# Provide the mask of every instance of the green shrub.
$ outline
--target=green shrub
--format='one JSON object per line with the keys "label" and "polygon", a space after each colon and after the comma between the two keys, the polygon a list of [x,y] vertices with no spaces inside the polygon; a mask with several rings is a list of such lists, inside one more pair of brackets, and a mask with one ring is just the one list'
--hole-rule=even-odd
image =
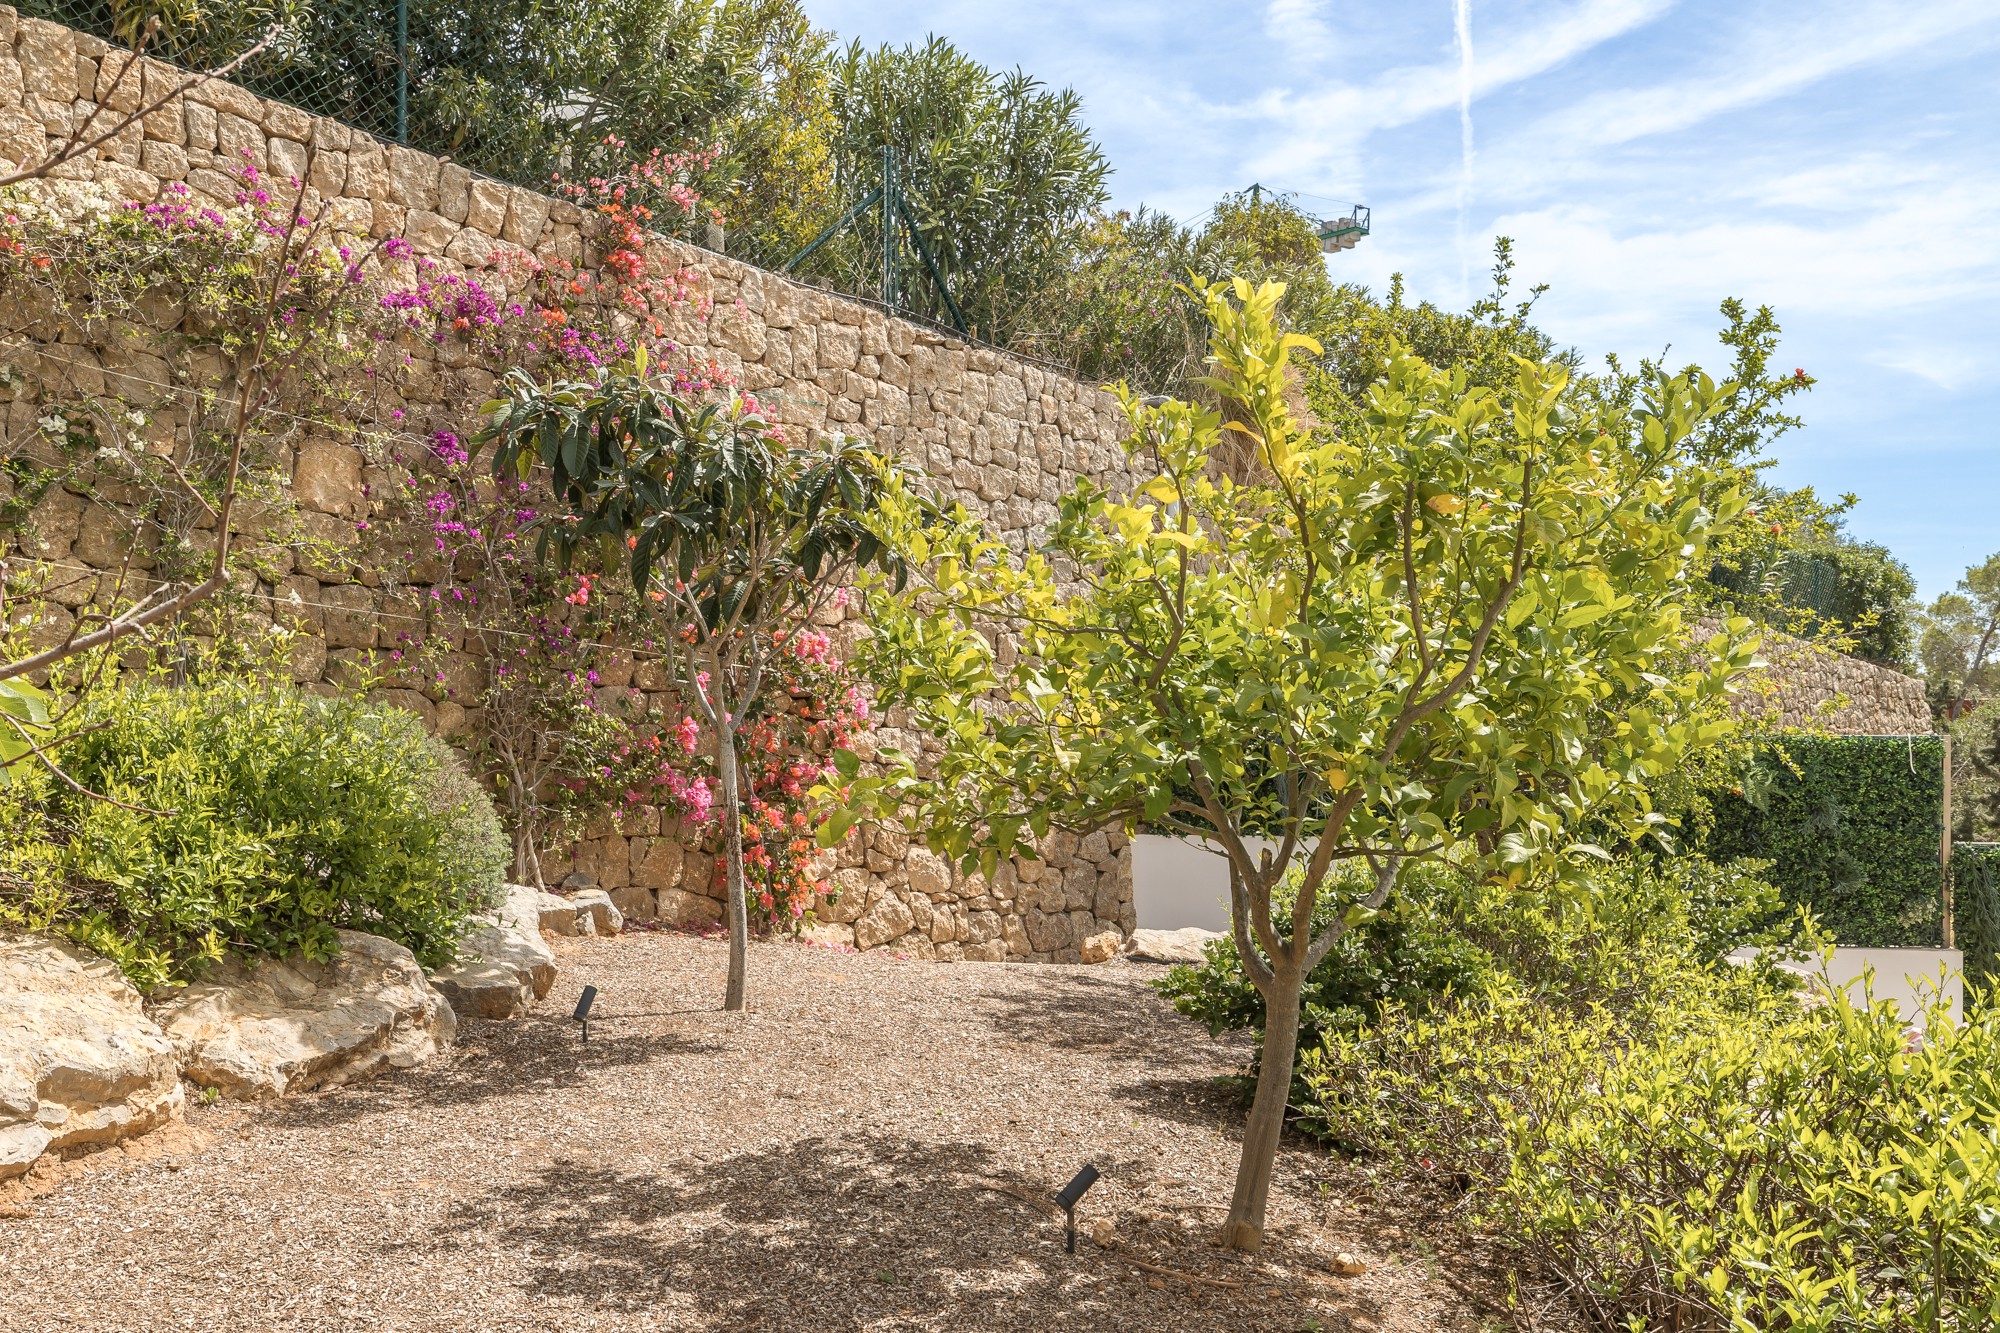
{"label": "green shrub", "polygon": [[39,814],[57,848],[67,901],[55,915],[78,940],[114,959],[142,986],[189,979],[226,954],[330,956],[339,927],[385,935],[409,946],[427,967],[447,962],[471,912],[491,903],[510,851],[490,802],[443,745],[425,735],[410,714],[350,697],[324,698],[233,683],[175,689],[143,687],[90,704],[75,717],[74,733],[59,753],[77,783],[111,800],[91,799],[54,782],[42,783]]}
{"label": "green shrub", "polygon": [[1762,751],[1736,790],[1716,794],[1712,801],[1713,826],[1699,850],[1716,861],[1753,856],[1771,861],[1770,876],[1791,902],[1807,908],[1840,943],[1869,946],[1937,946],[1941,930],[1940,836],[1942,829],[1942,740],[1938,737],[1864,737],[1799,735]]}
{"label": "green shrub", "polygon": [[[1396,897],[1379,914],[1347,931],[1308,978],[1302,992],[1299,1049],[1313,1049],[1327,1033],[1351,1030],[1376,1018],[1388,1004],[1420,1007],[1435,997],[1483,981],[1492,966],[1482,950],[1452,934],[1439,903],[1450,891],[1451,871],[1434,867],[1413,867],[1405,875]],[[1244,973],[1233,937],[1208,943],[1203,964],[1175,966],[1156,986],[1178,1011],[1205,1024],[1212,1033],[1246,1029],[1261,1032],[1266,1011],[1262,997]],[[1368,887],[1351,875],[1343,882],[1331,882],[1315,907],[1315,930],[1327,925]],[[1296,891],[1282,886],[1273,896],[1273,921],[1287,923]],[[1255,1091],[1255,1064],[1240,1084],[1245,1097]],[[1308,1089],[1295,1079],[1293,1101],[1298,1102]]]}
{"label": "green shrub", "polygon": [[[1311,1051],[1330,1033],[1349,1031],[1376,1019],[1387,1004],[1419,1009],[1439,996],[1483,982],[1493,966],[1481,950],[1453,934],[1439,906],[1450,885],[1450,871],[1416,866],[1383,911],[1340,937],[1308,977],[1299,997],[1298,1050]],[[1234,939],[1210,941],[1201,965],[1176,967],[1153,985],[1179,1012],[1208,1026],[1209,1032],[1264,1031],[1264,998],[1244,974]],[[1314,908],[1314,929],[1327,926],[1369,887],[1350,876],[1345,883],[1330,883]],[[1282,928],[1289,920],[1297,890],[1282,886],[1272,897],[1272,919]],[[1232,1082],[1247,1102],[1256,1092],[1258,1062],[1254,1056],[1249,1070]],[[1310,1106],[1310,1090],[1295,1072],[1291,1092],[1294,1107]],[[1310,1130],[1321,1123],[1314,1116],[1301,1123]]]}
{"label": "green shrub", "polygon": [[1891,1008],[1856,1009],[1842,997],[1814,1009],[1799,1005],[1766,971],[1672,960],[1646,966],[1645,999],[1627,1007],[1566,1005],[1504,981],[1420,1013],[1392,1013],[1374,1030],[1335,1035],[1307,1060],[1307,1076],[1336,1131],[1422,1169],[1440,1170],[1464,1187],[1467,1225],[1516,1245],[1527,1269],[1564,1283],[1594,1328],[1642,1330],[1990,1330],[2000,1311],[2000,1015],[1989,1007],[1958,1027],[1933,1013],[1928,1044],[1914,1050]]}
{"label": "green shrub", "polygon": [[[1309,977],[1303,994],[1300,1049],[1309,1052],[1333,1033],[1350,1033],[1378,1020],[1388,1010],[1414,1014],[1449,996],[1478,992],[1503,975],[1519,988],[1577,1008],[1637,1001],[1663,961],[1696,965],[1715,961],[1738,946],[1782,944],[1796,933],[1778,891],[1762,877],[1756,861],[1719,867],[1694,856],[1658,862],[1636,857],[1609,865],[1593,884],[1545,895],[1467,879],[1450,865],[1408,867],[1388,909],[1345,934]],[[1156,986],[1181,1011],[1214,1031],[1262,1029],[1265,1004],[1241,968],[1234,940],[1212,941],[1202,965],[1174,967]],[[1301,1072],[1293,1082],[1299,1128],[1339,1138]],[[1324,926],[1367,888],[1357,877],[1316,904],[1316,926]],[[1274,901],[1274,918],[1289,912],[1290,895]],[[1243,1089],[1254,1089],[1254,1065]]]}

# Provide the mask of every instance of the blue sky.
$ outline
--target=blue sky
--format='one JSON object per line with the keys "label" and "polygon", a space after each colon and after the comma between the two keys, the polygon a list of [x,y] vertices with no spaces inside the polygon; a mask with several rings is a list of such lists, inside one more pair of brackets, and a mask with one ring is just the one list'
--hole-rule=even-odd
{"label": "blue sky", "polygon": [[1255,182],[1373,206],[1376,234],[1330,262],[1337,277],[1380,286],[1401,270],[1414,296],[1458,307],[1483,286],[1494,235],[1515,237],[1521,280],[1552,284],[1538,311],[1543,328],[1589,355],[1658,353],[1721,367],[1715,307],[1727,295],[1774,306],[1787,331],[1779,356],[1820,379],[1802,410],[1808,426],[1778,443],[1778,481],[1861,495],[1849,530],[1890,547],[1934,596],[2000,541],[2000,0],[1792,0],[1441,0],[1364,4],[1285,0],[1233,4],[1055,0],[805,0],[814,20],[845,38],[902,44],[936,31],[992,66],[1020,65],[1049,83],[1074,87],[1115,168],[1113,200],[1197,217],[1222,193]]}

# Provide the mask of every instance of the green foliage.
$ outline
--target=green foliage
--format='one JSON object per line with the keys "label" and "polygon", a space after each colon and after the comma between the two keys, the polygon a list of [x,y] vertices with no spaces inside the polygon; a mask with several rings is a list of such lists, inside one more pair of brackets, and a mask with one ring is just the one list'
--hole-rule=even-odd
{"label": "green foliage", "polygon": [[[1107,160],[1080,120],[1081,102],[1072,90],[1051,91],[1019,69],[999,74],[976,62],[938,36],[920,46],[866,50],[857,41],[836,60],[830,75],[836,131],[833,147],[834,178],[844,200],[857,200],[881,181],[881,149],[885,143],[897,149],[897,176],[911,202],[919,230],[966,318],[980,338],[1008,345],[1041,292],[1055,281],[1076,248],[1076,233],[1106,197]],[[858,228],[822,252],[815,262],[836,268],[879,266],[882,243],[877,219],[863,218]],[[949,317],[940,297],[925,284],[912,284],[906,295],[918,312],[938,321]]]}
{"label": "green foliage", "polygon": [[[1478,994],[1497,981],[1582,1013],[1597,1005],[1629,1006],[1644,993],[1648,971],[1667,959],[1702,967],[1743,946],[1788,946],[1798,935],[1798,925],[1756,861],[1719,865],[1694,857],[1623,857],[1583,883],[1518,889],[1473,878],[1452,865],[1411,866],[1384,910],[1348,931],[1307,979],[1301,1014],[1301,1050],[1315,1050],[1334,1034],[1356,1034],[1390,1014],[1407,1017],[1454,998]],[[1211,943],[1203,965],[1175,967],[1158,986],[1179,1011],[1217,1031],[1263,1028],[1266,1004],[1245,973],[1232,939]],[[1303,1068],[1294,1075],[1292,1103],[1308,1133],[1332,1132]],[[1316,909],[1316,929],[1366,895],[1366,879],[1349,873]]]}
{"label": "green foliage", "polygon": [[[1455,873],[1440,867],[1412,867],[1404,875],[1395,897],[1342,936],[1307,978],[1301,997],[1300,1047],[1315,1048],[1330,1032],[1355,1030],[1378,1019],[1387,1005],[1418,1009],[1445,994],[1483,985],[1491,966],[1488,955],[1458,934],[1448,908],[1457,883]],[[1203,964],[1175,966],[1155,987],[1183,1014],[1203,1023],[1213,1033],[1235,1030],[1263,1031],[1267,1011],[1263,997],[1244,970],[1233,937],[1209,943]],[[1364,874],[1343,874],[1316,906],[1312,929],[1322,931],[1373,887]],[[1274,895],[1274,909],[1282,920],[1296,895],[1296,875]],[[1311,1090],[1295,1074],[1292,1101],[1303,1105]],[[1258,1070],[1254,1062],[1242,1090],[1252,1091]]]}
{"label": "green foliage", "polygon": [[811,624],[859,569],[874,564],[901,577],[901,557],[866,521],[884,485],[904,476],[890,461],[851,439],[794,450],[740,399],[698,404],[649,376],[643,348],[631,364],[602,369],[593,379],[542,386],[520,368],[508,374],[504,399],[487,404],[491,423],[479,443],[493,443],[495,472],[524,478],[545,469],[561,510],[543,530],[541,546],[565,568],[583,552],[594,553],[603,569],[628,568],[633,604],[653,618],[673,684],[717,737],[717,773],[729,878],[728,918],[732,935],[728,1009],[743,1007],[747,911],[743,765],[747,728],[759,715],[767,684],[776,684],[786,636]]}
{"label": "green foliage", "polygon": [[1954,842],[1952,850],[1952,880],[1956,946],[1962,951],[1966,976],[1985,988],[2000,980],[2000,843]]}
{"label": "green foliage", "polygon": [[[623,140],[643,152],[725,145],[703,192],[723,195],[735,182],[755,193],[772,166],[796,165],[769,151],[788,119],[799,115],[798,72],[823,68],[828,42],[793,0],[507,0],[475,6],[409,0],[407,60],[410,145],[516,181],[539,184],[557,170],[581,179],[621,159],[606,139]],[[352,124],[386,141],[396,140],[396,8],[334,0],[307,5],[291,0],[196,6],[169,0],[163,37],[151,52],[195,69],[217,66],[248,48],[274,20],[289,25],[281,38],[235,77],[252,90]],[[113,16],[135,8],[123,0],[36,0],[25,11],[109,35],[119,25]]]}
{"label": "green foliage", "polygon": [[[1281,326],[1282,284],[1224,286],[1196,285],[1213,329],[1206,387],[1231,410],[1230,433],[1252,452],[1241,482],[1215,465],[1223,434],[1220,412],[1124,396],[1137,489],[1115,497],[1084,479],[1062,502],[1048,543],[1018,554],[962,507],[934,516],[900,477],[887,478],[874,530],[917,571],[907,594],[874,596],[863,658],[885,705],[907,707],[914,727],[943,741],[924,765],[886,748],[879,777],[843,759],[853,817],[902,818],[932,850],[987,874],[1053,827],[1156,826],[1215,839],[1228,855],[1240,960],[1268,1006],[1264,1061],[1225,1240],[1256,1247],[1290,1078],[1302,985],[1346,930],[1385,904],[1403,862],[1456,855],[1513,885],[1536,873],[1575,875],[1605,852],[1582,837],[1587,822],[1634,841],[1656,826],[1645,785],[1729,732],[1722,695],[1752,652],[1726,632],[1693,644],[1682,614],[1689,580],[1712,534],[1743,507],[1727,475],[1689,455],[1690,442],[1734,394],[1702,376],[1658,377],[1635,410],[1598,411],[1572,393],[1567,368],[1521,359],[1507,388],[1491,391],[1397,349],[1356,433],[1303,433],[1289,411],[1291,353],[1318,347]],[[1337,861],[1366,862],[1375,887],[1316,932],[1311,923]],[[1299,869],[1285,929],[1273,920],[1272,894]],[[1250,834],[1274,837],[1276,854],[1251,855]]]}
{"label": "green foliage", "polygon": [[1965,1330],[1990,1328],[2000,1316],[2000,1160],[2000,1011],[1987,1007],[1966,1023],[1931,1014],[1926,1041],[1913,1046],[1893,1009],[1857,1010],[1844,997],[1803,1008],[1765,972],[1641,953],[1632,956],[1636,997],[1620,1004],[1576,1004],[1505,983],[1418,1014],[1393,1014],[1373,1031],[1336,1035],[1308,1066],[1334,1130],[1418,1169],[1438,1169],[1461,1181],[1467,1224],[1517,1248],[1527,1269],[1560,1281],[1595,1327],[1641,1330]]}
{"label": "green foliage", "polygon": [[[1274,290],[1239,287],[1241,308],[1210,290],[1219,384],[1255,412],[1270,483],[1220,486],[1206,474],[1217,418],[1181,404],[1125,404],[1135,429],[1127,448],[1159,469],[1126,504],[1083,482],[1063,503],[1049,551],[1018,558],[963,511],[928,525],[901,484],[890,485],[882,531],[924,571],[911,596],[878,600],[868,653],[889,702],[907,702],[947,743],[937,782],[893,776],[864,790],[922,799],[936,849],[969,862],[1013,850],[1045,824],[1154,821],[1195,834],[1252,823],[1379,854],[1472,838],[1494,864],[1515,868],[1558,853],[1587,810],[1626,800],[1636,826],[1648,827],[1635,777],[1664,769],[1726,729],[1703,714],[1747,650],[1718,641],[1687,667],[1680,607],[1689,561],[1733,503],[1704,507],[1692,494],[1707,476],[1678,455],[1679,441],[1728,395],[1708,382],[1661,380],[1657,399],[1632,416],[1597,416],[1569,405],[1562,368],[1521,364],[1508,391],[1495,395],[1402,354],[1374,394],[1368,432],[1353,441],[1299,436],[1284,409]],[[974,620],[1010,625],[1021,635],[1021,656],[1004,669]],[[1058,585],[1049,555],[1075,562],[1082,589]],[[1297,909],[1309,914],[1333,846]],[[996,712],[984,700],[996,689],[1011,706]],[[1482,689],[1459,694],[1477,670]],[[1177,801],[1176,783],[1201,797]]]}
{"label": "green foliage", "polygon": [[143,986],[190,979],[223,955],[329,957],[338,927],[364,930],[402,941],[429,967],[448,961],[468,915],[491,902],[510,851],[490,803],[442,744],[424,735],[414,717],[394,708],[232,682],[175,689],[149,687],[95,696],[67,719],[62,765],[91,796],[42,775],[30,810],[58,855],[39,872],[43,917],[114,961]]}
{"label": "green foliage", "polygon": [[1954,590],[1941,596],[1922,613],[1918,653],[1930,691],[1935,712],[1948,719],[1957,717],[1967,701],[1991,696],[2000,682],[2000,553],[1975,566],[1968,568]]}
{"label": "green foliage", "polygon": [[1528,320],[1542,287],[1520,300],[1510,299],[1513,262],[1511,241],[1501,237],[1496,243],[1493,290],[1464,313],[1447,312],[1431,303],[1407,304],[1401,274],[1394,276],[1384,298],[1378,299],[1360,286],[1345,283],[1332,291],[1323,319],[1305,327],[1325,348],[1307,381],[1308,401],[1316,417],[1342,432],[1363,428],[1371,386],[1385,375],[1394,350],[1399,347],[1440,369],[1464,372],[1469,383],[1499,392],[1515,378],[1516,357],[1562,363],[1580,384],[1585,380],[1574,354],[1558,356],[1552,341]]}
{"label": "green foliage", "polygon": [[1769,617],[1792,633],[1819,638],[1833,638],[1845,652],[1894,668],[1907,665],[1914,645],[1913,602],[1915,583],[1907,568],[1880,544],[1854,541],[1836,533],[1824,537],[1809,536],[1759,555],[1744,555],[1733,565],[1718,565],[1711,575],[1713,583],[1733,598],[1767,607]]}
{"label": "green foliage", "polygon": [[1717,861],[1747,856],[1771,861],[1770,876],[1791,902],[1809,908],[1833,937],[1844,944],[1868,946],[1934,946],[1939,944],[1941,897],[1939,856],[1942,812],[1942,740],[1938,737],[1862,737],[1795,734],[1760,749],[1735,788],[1712,795],[1712,827],[1700,849]]}

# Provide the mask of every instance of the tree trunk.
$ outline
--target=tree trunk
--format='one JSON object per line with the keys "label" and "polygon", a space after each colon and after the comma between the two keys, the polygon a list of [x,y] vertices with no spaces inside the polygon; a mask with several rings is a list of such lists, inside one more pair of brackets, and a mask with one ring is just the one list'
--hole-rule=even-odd
{"label": "tree trunk", "polygon": [[1270,992],[1266,997],[1266,1019],[1258,1084],[1247,1124],[1233,1196],[1222,1234],[1223,1244],[1243,1252],[1261,1249],[1269,1190],[1289,1098],[1290,1081],[1295,1061],[1303,977],[1297,967],[1276,966]]}
{"label": "tree trunk", "polygon": [[728,885],[726,902],[729,939],[729,968],[724,1010],[741,1012],[746,1006],[745,995],[747,975],[747,905],[743,858],[742,825],[734,733],[726,712],[721,712],[724,722],[718,729],[716,754],[725,830]]}

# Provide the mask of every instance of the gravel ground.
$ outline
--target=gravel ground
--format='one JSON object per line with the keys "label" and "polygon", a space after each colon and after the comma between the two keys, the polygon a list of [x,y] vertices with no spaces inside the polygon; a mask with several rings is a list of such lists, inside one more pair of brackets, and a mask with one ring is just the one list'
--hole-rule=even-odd
{"label": "gravel ground", "polygon": [[[1282,1153],[1266,1252],[1240,1257],[1210,1244],[1234,1177],[1242,1112],[1208,1082],[1243,1062],[1243,1043],[1211,1040],[1143,986],[1160,970],[1121,961],[1092,968],[922,963],[777,943],[752,948],[751,1013],[720,1014],[725,945],[678,934],[631,933],[612,939],[558,941],[558,987],[529,1019],[464,1023],[453,1059],[358,1086],[270,1105],[195,1107],[184,1126],[33,1174],[0,1196],[0,1329],[421,1330],[829,1329],[1454,1330],[1512,1327],[1499,1313],[1506,1277],[1448,1228],[1446,1202],[1298,1144]],[[1105,1174],[1078,1211],[1083,1235],[1072,1258],[1045,1197],[1088,1160]],[[601,990],[588,1045],[566,1018],[586,982]],[[1327,1268],[1339,1250],[1367,1261],[1367,1274],[1340,1278]]]}

